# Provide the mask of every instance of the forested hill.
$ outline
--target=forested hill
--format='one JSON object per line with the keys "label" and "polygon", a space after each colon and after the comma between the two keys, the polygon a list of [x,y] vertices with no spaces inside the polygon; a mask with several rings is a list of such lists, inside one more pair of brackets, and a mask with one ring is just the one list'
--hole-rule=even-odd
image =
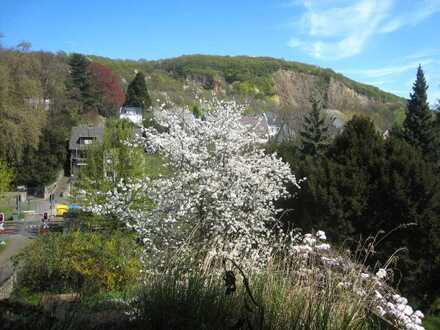
{"label": "forested hill", "polygon": [[404,98],[385,92],[376,87],[356,82],[330,69],[321,68],[317,66],[267,57],[194,55],[189,55],[166,60],[148,61],[117,60],[89,55],[91,60],[101,63],[111,68],[122,80],[125,85],[133,78],[137,69],[145,72],[149,81],[148,86],[153,95],[153,99],[167,97],[176,103],[188,104],[193,102],[194,94],[209,97],[213,93],[220,97],[232,97],[247,101],[253,111],[271,111],[287,113],[286,117],[301,118],[303,114],[311,109],[311,97],[316,94],[323,100],[324,108],[335,110],[331,113],[337,113],[346,120],[356,113],[362,113],[372,118],[380,129],[385,129],[403,120]]}
{"label": "forested hill", "polygon": [[305,114],[311,109],[311,98],[318,95],[332,116],[339,116],[342,121],[348,120],[354,114],[361,113],[373,119],[379,129],[385,130],[403,119],[405,100],[374,87],[358,83],[330,70],[304,64],[269,58],[193,55],[158,61],[132,60],[118,60],[88,55],[40,52],[33,52],[26,49],[0,49],[0,128],[2,135],[0,142],[0,159],[5,161],[16,172],[16,183],[30,185],[51,182],[66,157],[65,142],[69,136],[71,127],[82,122],[95,123],[105,117],[115,116],[125,97],[124,91],[137,72],[144,72],[153,107],[168,101],[178,105],[192,105],[196,103],[195,97],[206,98],[234,99],[247,103],[250,112],[271,111],[298,132]]}

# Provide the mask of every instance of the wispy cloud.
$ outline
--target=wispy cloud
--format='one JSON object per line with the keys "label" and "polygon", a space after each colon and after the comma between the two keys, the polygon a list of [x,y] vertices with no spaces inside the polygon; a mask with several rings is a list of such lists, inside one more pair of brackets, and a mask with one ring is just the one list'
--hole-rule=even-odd
{"label": "wispy cloud", "polygon": [[363,76],[369,78],[375,78],[392,77],[404,73],[408,71],[416,71],[418,65],[426,65],[434,63],[435,61],[431,59],[426,59],[421,61],[402,64],[403,65],[392,66],[380,67],[382,68],[365,69],[346,71],[347,73],[351,73]]}
{"label": "wispy cloud", "polygon": [[[374,35],[393,32],[405,26],[417,24],[436,13],[440,11],[440,0],[426,0],[418,1],[416,6],[408,7],[402,12],[397,12],[396,7],[399,1],[395,0],[358,0],[354,1],[342,0],[316,0],[301,0],[305,11],[300,20],[301,28],[299,32],[303,36],[292,38],[288,43],[288,47],[299,48],[318,59],[338,59],[347,58],[361,53]],[[297,1],[290,4],[298,4]]]}

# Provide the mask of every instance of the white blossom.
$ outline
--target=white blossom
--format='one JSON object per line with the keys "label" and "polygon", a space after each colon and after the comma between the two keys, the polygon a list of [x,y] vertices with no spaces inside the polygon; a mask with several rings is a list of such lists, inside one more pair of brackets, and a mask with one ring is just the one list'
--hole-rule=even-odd
{"label": "white blossom", "polygon": [[380,279],[382,279],[386,278],[387,274],[386,270],[382,268],[381,268],[376,272],[376,276]]}
{"label": "white blossom", "polygon": [[[113,191],[103,194],[105,201],[91,208],[96,212],[114,214],[140,235],[149,255],[172,250],[180,251],[189,245],[198,245],[199,250],[212,248],[219,253],[224,252],[236,257],[248,257],[264,259],[265,255],[259,256],[253,255],[255,247],[267,246],[266,252],[271,250],[267,234],[269,229],[277,225],[277,213],[273,202],[289,195],[285,185],[290,183],[298,186],[296,178],[290,171],[290,167],[274,154],[270,155],[265,154],[260,138],[252,128],[244,126],[240,123],[243,107],[232,102],[215,101],[211,103],[203,103],[207,110],[203,120],[186,115],[184,110],[162,110],[159,126],[168,128],[162,133],[153,128],[146,128],[138,138],[136,143],[142,143],[148,152],[157,152],[167,161],[170,174],[153,180],[147,179],[129,183],[123,182]],[[154,207],[146,210],[134,207],[132,201],[143,197],[151,200]]]}

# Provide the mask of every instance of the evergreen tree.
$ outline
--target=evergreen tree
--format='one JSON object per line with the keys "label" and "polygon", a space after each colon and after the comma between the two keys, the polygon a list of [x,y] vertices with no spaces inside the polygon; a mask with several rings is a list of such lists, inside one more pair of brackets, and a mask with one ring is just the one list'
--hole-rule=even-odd
{"label": "evergreen tree", "polygon": [[124,106],[128,106],[141,107],[145,109],[151,106],[151,100],[147,88],[145,81],[145,77],[142,72],[138,72],[135,77],[129,85],[127,91],[126,98]]}
{"label": "evergreen tree", "polygon": [[432,119],[432,116],[427,99],[427,92],[428,86],[426,82],[422,68],[419,65],[417,72],[417,77],[413,87],[413,91],[410,95],[410,98],[407,105],[406,113],[406,117],[403,124],[404,128],[404,138],[409,144],[419,148],[428,159],[433,159],[435,156],[435,152],[434,141],[435,137]]}
{"label": "evergreen tree", "polygon": [[[385,141],[369,119],[355,117],[345,125],[343,132],[331,143],[324,155],[302,159],[291,150],[279,148],[279,152],[289,163],[299,177],[307,177],[296,197],[280,201],[281,208],[294,210],[281,217],[288,227],[300,227],[307,231],[319,229],[325,230],[331,239],[346,244],[375,235],[381,230],[390,235],[375,247],[375,252],[366,262],[372,266],[378,261],[383,265],[399,248],[406,248],[406,251],[400,251],[394,260],[393,266],[403,277],[396,277],[396,282],[400,280],[400,289],[414,301],[425,307],[429,305],[440,293],[436,280],[440,271],[440,230],[440,179],[432,163],[424,158],[420,150],[402,139],[392,136]],[[297,193],[296,187],[292,187],[290,192]]]}
{"label": "evergreen tree", "polygon": [[88,73],[87,69],[89,62],[86,57],[80,54],[75,53],[71,55],[69,60],[70,72],[71,79],[70,84],[72,88],[77,88],[81,96],[84,96],[89,88]]}
{"label": "evergreen tree", "polygon": [[319,100],[312,100],[313,107],[312,111],[305,116],[304,121],[304,126],[303,131],[300,132],[303,148],[302,146],[302,151],[305,155],[309,155],[314,157],[322,154],[327,144],[328,136],[328,127],[325,123],[325,118],[321,117],[322,105]]}

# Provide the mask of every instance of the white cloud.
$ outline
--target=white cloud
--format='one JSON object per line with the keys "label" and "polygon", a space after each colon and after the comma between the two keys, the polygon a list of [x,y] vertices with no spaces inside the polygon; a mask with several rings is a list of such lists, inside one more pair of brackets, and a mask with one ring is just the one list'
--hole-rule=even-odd
{"label": "white cloud", "polygon": [[345,72],[349,72],[370,78],[380,78],[394,76],[401,74],[408,71],[412,71],[416,72],[418,65],[422,65],[422,66],[434,63],[436,61],[430,59],[420,61],[408,63],[396,66],[390,66],[378,68],[370,69],[366,69],[347,71]]}
{"label": "white cloud", "polygon": [[405,26],[415,25],[434,14],[440,11],[440,0],[427,0],[419,1],[416,6],[408,7],[401,13],[396,13],[396,6],[403,3],[396,0],[358,0],[354,1],[340,0],[302,0],[305,11],[300,20],[302,27],[301,31],[307,36],[302,38],[292,38],[288,45],[293,48],[300,48],[315,58],[326,59],[340,59],[350,57],[361,53],[373,36],[383,33],[391,33]]}

